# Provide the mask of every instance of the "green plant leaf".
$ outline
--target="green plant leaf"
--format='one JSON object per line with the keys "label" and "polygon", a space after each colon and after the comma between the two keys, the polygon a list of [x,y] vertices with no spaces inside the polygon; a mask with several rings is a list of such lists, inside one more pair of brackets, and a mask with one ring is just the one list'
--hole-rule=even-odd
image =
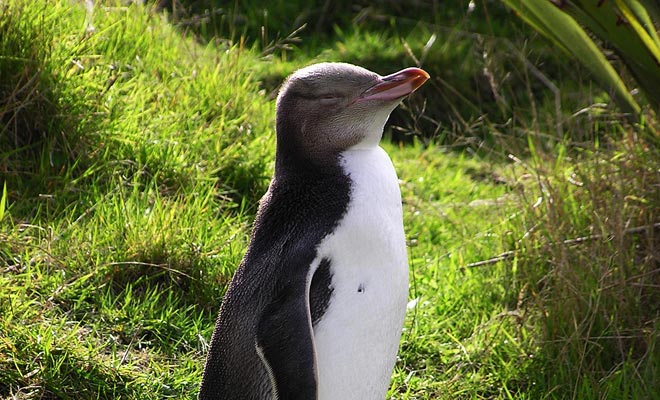
{"label": "green plant leaf", "polygon": [[[520,17],[540,33],[545,36],[564,51],[580,61],[593,73],[595,78],[605,87],[619,106],[627,113],[638,114],[640,110],[640,106],[634,99],[620,77],[608,61],[603,53],[579,24],[572,17],[548,0],[502,0],[506,5],[518,13]],[[564,6],[570,6],[569,2]],[[593,24],[598,21],[592,21]]]}
{"label": "green plant leaf", "polygon": [[3,187],[2,195],[0,198],[0,222],[3,220],[5,212],[7,199],[7,186],[5,181]]}
{"label": "green plant leaf", "polygon": [[576,21],[585,26],[594,33],[603,41],[609,44],[624,63],[654,109],[660,108],[660,93],[657,89],[660,85],[660,48],[657,34],[649,14],[643,4],[637,0],[614,0],[610,2],[596,2],[585,0],[577,0],[573,2],[567,2],[562,10],[572,16]]}
{"label": "green plant leaf", "polygon": [[641,24],[647,33],[651,38],[654,42],[654,46],[660,47],[660,40],[654,26],[652,18],[650,17],[651,9],[649,6],[646,6],[641,2],[637,0],[625,0],[623,4],[627,5],[634,14]]}
{"label": "green plant leaf", "polygon": [[660,19],[660,1],[654,0],[639,0],[639,2],[645,9],[648,12],[649,16],[652,20],[659,21]]}

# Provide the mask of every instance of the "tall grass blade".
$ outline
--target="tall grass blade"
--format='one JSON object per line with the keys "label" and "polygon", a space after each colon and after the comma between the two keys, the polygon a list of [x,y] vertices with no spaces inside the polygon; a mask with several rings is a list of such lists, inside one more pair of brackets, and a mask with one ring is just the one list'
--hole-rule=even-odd
{"label": "tall grass blade", "polygon": [[2,195],[0,198],[0,222],[2,222],[5,213],[7,198],[7,187],[6,182],[4,182],[3,187]]}
{"label": "tall grass blade", "polygon": [[[645,6],[643,0],[642,2],[635,0],[626,0],[624,3],[625,6],[629,7],[631,12],[634,13],[635,17],[641,24],[643,28],[646,32],[646,34],[650,36],[654,43],[653,45],[657,47],[660,46],[660,40],[654,26],[653,21],[650,15],[651,11],[649,5]],[[659,19],[656,15],[655,19]],[[652,3],[648,2],[650,4]]]}

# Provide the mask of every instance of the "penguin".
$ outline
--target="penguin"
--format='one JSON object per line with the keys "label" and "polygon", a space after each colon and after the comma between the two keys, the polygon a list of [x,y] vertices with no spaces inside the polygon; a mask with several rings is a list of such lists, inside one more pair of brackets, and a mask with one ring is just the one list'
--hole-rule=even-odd
{"label": "penguin", "polygon": [[232,400],[383,400],[388,390],[402,331],[408,295],[408,265],[398,178],[389,156],[379,145],[387,119],[402,99],[420,87],[430,76],[420,68],[408,68],[384,77],[361,67],[344,63],[319,63],[297,70],[284,81],[276,101],[276,149],[274,174],[267,191],[260,202],[247,250],[227,289],[211,340],[198,398]]}

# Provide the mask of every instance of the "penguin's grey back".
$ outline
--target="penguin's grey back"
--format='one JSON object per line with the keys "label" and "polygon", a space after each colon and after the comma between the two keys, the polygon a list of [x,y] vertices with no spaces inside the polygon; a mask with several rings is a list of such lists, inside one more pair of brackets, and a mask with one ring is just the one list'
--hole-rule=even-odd
{"label": "penguin's grey back", "polygon": [[[286,341],[291,332],[278,332],[278,321],[269,321],[264,317],[278,307],[277,300],[272,300],[282,288],[305,289],[308,267],[316,257],[316,247],[341,219],[349,203],[350,179],[344,173],[337,160],[334,167],[326,165],[322,169],[307,165],[282,171],[272,182],[267,193],[262,199],[255,221],[248,252],[238,268],[225,296],[212,338],[199,396],[200,399],[250,399],[261,400],[275,398],[267,364],[259,353],[260,329],[263,337]],[[307,382],[316,382],[316,372],[314,366],[314,353],[305,354],[297,353],[290,363],[297,367],[295,374],[301,377],[299,399],[314,399],[317,393],[305,393]],[[331,291],[330,287],[322,282],[324,277],[319,274],[321,284],[313,284],[309,296],[311,317],[320,318]],[[280,400],[288,399],[280,392]],[[313,348],[313,343],[307,343],[308,348]],[[311,331],[308,340],[313,340]],[[286,342],[280,344],[284,349]]]}

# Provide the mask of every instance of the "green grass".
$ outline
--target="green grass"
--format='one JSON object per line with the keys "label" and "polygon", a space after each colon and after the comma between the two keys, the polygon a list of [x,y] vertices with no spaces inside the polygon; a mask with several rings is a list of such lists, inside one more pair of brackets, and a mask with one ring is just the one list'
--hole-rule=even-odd
{"label": "green grass", "polygon": [[[214,0],[166,0],[159,2],[170,11],[170,20],[183,31],[195,32],[200,41],[226,40],[244,43],[268,62],[256,65],[261,85],[269,92],[273,91],[285,76],[297,68],[315,61],[341,61],[359,64],[383,74],[413,65],[425,68],[434,79],[426,83],[425,94],[408,101],[408,109],[399,108],[393,112],[391,119],[397,126],[395,139],[409,142],[414,138],[438,144],[476,147],[486,142],[493,147],[499,143],[493,140],[493,126],[505,126],[508,143],[515,137],[524,143],[526,131],[514,128],[536,129],[555,134],[559,119],[566,121],[560,127],[570,128],[573,123],[580,127],[571,136],[577,140],[591,139],[591,133],[581,118],[571,117],[574,112],[592,103],[605,102],[602,92],[590,90],[591,81],[579,62],[568,60],[564,54],[556,51],[501,3],[482,0],[445,2],[438,0],[408,3],[392,0],[369,1],[365,0],[321,2],[248,0],[231,3]],[[557,134],[561,138],[561,128]]]}
{"label": "green grass", "polygon": [[[399,39],[365,25],[355,31],[337,32],[338,42],[330,46],[323,34],[306,49],[264,54],[259,47],[218,39],[193,37],[159,11],[136,4],[98,5],[89,13],[82,4],[63,1],[44,2],[17,1],[0,4],[0,181],[6,188],[0,198],[0,398],[46,399],[194,399],[223,290],[244,253],[257,202],[272,172],[274,144],[272,91],[285,73],[312,60],[350,60],[384,72],[392,72],[402,60],[400,49],[385,45]],[[660,156],[657,121],[650,112],[646,126],[628,127],[609,109],[585,108],[603,93],[563,76],[568,88],[586,92],[575,98],[581,114],[562,102],[561,117],[556,114],[552,95],[531,88],[523,73],[513,69],[514,81],[500,81],[511,91],[521,82],[515,106],[499,110],[512,121],[502,125],[481,117],[450,127],[428,117],[423,103],[445,85],[435,80],[411,99],[394,118],[394,133],[424,130],[425,136],[402,145],[384,141],[400,175],[411,270],[410,304],[389,396],[395,399],[550,399],[660,398],[658,227],[660,219]],[[450,44],[428,49],[428,63],[457,62]],[[405,33],[415,53],[421,51],[427,28],[416,26]],[[504,76],[516,55],[504,54],[487,61]],[[467,51],[464,55],[468,72],[482,63]],[[564,138],[555,133],[556,118],[563,118]],[[547,77],[565,69],[545,66]],[[482,102],[468,99],[469,106],[480,111]],[[456,77],[455,90],[469,83]],[[439,143],[461,144],[459,151]],[[462,99],[448,105],[463,108]],[[488,133],[483,142],[473,138]],[[430,99],[426,108],[439,106]]]}

